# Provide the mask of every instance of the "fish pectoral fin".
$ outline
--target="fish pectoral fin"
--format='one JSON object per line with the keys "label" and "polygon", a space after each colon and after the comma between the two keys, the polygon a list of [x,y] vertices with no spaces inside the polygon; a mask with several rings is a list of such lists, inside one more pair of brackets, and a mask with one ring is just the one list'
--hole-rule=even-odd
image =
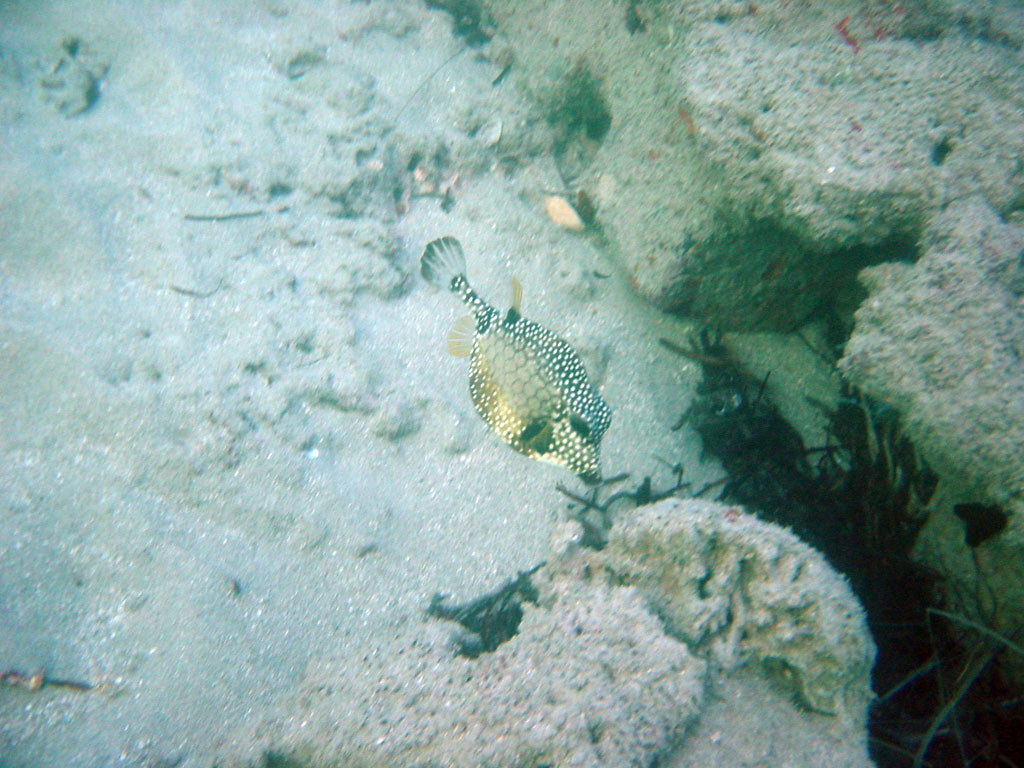
{"label": "fish pectoral fin", "polygon": [[448,337],[448,350],[451,355],[458,357],[467,357],[471,354],[476,332],[476,323],[472,316],[466,315],[457,320]]}
{"label": "fish pectoral fin", "polygon": [[524,447],[543,455],[547,453],[552,449],[554,428],[553,422],[549,419],[534,419],[524,427],[519,436],[519,441]]}

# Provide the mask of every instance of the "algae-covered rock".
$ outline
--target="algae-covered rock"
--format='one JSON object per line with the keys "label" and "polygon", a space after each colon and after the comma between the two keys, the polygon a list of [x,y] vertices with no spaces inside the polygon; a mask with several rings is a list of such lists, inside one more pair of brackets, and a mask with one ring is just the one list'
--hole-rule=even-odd
{"label": "algae-covered rock", "polygon": [[934,470],[944,477],[968,483],[995,503],[1007,504],[1024,501],[1024,462],[1020,462],[1024,435],[1024,355],[1024,228],[1003,222],[985,201],[975,198],[953,204],[934,220],[924,239],[927,249],[916,264],[886,264],[864,270],[861,278],[871,294],[857,312],[855,329],[839,365],[847,377],[873,396],[897,408],[903,414],[905,428]]}
{"label": "algae-covered rock", "polygon": [[[904,429],[940,478],[939,491],[929,505],[930,515],[915,544],[914,556],[942,575],[949,606],[1001,632],[1012,633],[1024,618],[1024,409],[1024,227],[1003,221],[983,199],[958,201],[934,219],[924,238],[926,251],[916,264],[887,264],[865,270],[861,277],[871,294],[857,312],[855,329],[839,365],[847,377],[868,393],[898,409]],[[1024,670],[1015,656],[1006,659],[1018,665],[1017,678],[1024,681]],[[972,509],[988,515],[972,521]]]}
{"label": "algae-covered rock", "polygon": [[[416,642],[397,657],[372,657],[359,669],[347,664],[311,665],[284,733],[270,741],[269,751],[296,766],[435,766],[477,768],[484,766],[581,766],[645,766],[676,743],[699,712],[704,695],[706,665],[677,640],[667,636],[636,590],[563,581],[548,590],[551,603],[544,607],[526,605],[518,634],[493,652],[471,659],[455,656],[448,642]],[[428,638],[451,632],[450,625],[432,623],[423,631]]]}
{"label": "algae-covered rock", "polygon": [[[704,712],[709,681],[745,699],[717,706],[711,723],[735,722],[745,707],[768,708],[763,717],[796,730],[784,739],[789,757],[820,766],[867,766],[866,717],[874,650],[862,612],[844,579],[829,568],[822,556],[780,527],[757,520],[740,509],[702,501],[673,499],[641,509],[612,528],[607,547],[599,551],[581,546],[569,523],[555,532],[556,552],[530,579],[536,602],[524,601],[517,633],[487,653],[454,622],[429,620],[396,652],[365,655],[362,665],[329,661],[310,664],[297,694],[283,703],[284,719],[241,739],[290,766],[521,766],[649,766],[662,759],[687,759],[687,732]],[[753,739],[737,736],[718,757],[765,754],[776,748],[769,734]],[[458,655],[466,647],[476,647],[477,657]],[[771,694],[757,680],[778,684]],[[708,759],[706,744],[694,752]],[[792,706],[793,693],[804,706]]]}
{"label": "algae-covered rock", "polygon": [[806,706],[864,724],[870,693],[870,673],[875,653],[863,611],[846,581],[827,564],[822,555],[779,526],[762,522],[738,508],[697,500],[671,500],[644,509],[613,527],[607,547],[594,558],[620,582],[636,587],[662,619],[669,634],[684,640],[689,647],[729,668],[752,664],[792,689]]}
{"label": "algae-covered rock", "polygon": [[928,218],[954,199],[982,193],[1000,210],[1010,210],[1024,189],[1017,159],[1024,147],[1024,72],[1016,49],[986,30],[995,17],[1008,40],[1020,39],[1024,14],[1008,2],[966,12],[940,3],[895,4],[864,2],[841,8],[824,1],[751,3],[688,2],[623,4],[612,0],[537,0],[513,4],[484,0],[497,28],[517,54],[515,76],[552,124],[554,150],[567,185],[587,191],[597,200],[597,219],[640,293],[662,308],[709,319],[725,328],[790,330],[864,266],[914,242]]}

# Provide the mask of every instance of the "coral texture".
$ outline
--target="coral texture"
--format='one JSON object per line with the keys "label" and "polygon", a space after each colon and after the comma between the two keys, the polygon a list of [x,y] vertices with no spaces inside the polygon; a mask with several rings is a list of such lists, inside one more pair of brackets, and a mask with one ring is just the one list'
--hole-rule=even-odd
{"label": "coral texture", "polygon": [[822,556],[789,531],[757,520],[740,509],[697,500],[671,501],[651,506],[613,528],[608,546],[597,558],[616,580],[634,586],[645,595],[672,635],[684,639],[688,646],[729,668],[749,663],[788,684],[806,705],[818,711],[846,716],[862,723],[870,697],[870,672],[875,652],[861,607],[844,579],[829,567]]}

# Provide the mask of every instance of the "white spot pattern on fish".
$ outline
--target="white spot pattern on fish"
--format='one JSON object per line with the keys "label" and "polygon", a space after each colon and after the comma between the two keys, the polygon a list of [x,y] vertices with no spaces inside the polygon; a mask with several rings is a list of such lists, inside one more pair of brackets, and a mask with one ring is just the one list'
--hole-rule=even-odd
{"label": "white spot pattern on fish", "polygon": [[601,440],[611,421],[611,410],[590,382],[577,354],[565,340],[519,314],[520,286],[514,282],[512,306],[505,316],[478,296],[468,283],[463,249],[454,237],[442,237],[427,244],[421,260],[421,274],[433,285],[451,291],[468,306],[473,316],[458,321],[449,338],[449,351],[458,356],[470,356],[470,395],[483,420],[509,445],[524,455],[565,467],[589,483],[600,480],[599,451]]}

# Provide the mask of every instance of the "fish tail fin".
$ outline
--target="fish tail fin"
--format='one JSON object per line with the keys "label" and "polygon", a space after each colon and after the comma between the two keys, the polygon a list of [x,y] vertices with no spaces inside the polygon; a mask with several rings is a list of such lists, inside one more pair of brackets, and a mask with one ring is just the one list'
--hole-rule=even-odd
{"label": "fish tail fin", "polygon": [[434,240],[427,244],[421,258],[420,271],[424,278],[433,285],[439,288],[453,290],[452,282],[458,275],[465,277],[466,269],[465,257],[461,244],[454,237],[446,236]]}

